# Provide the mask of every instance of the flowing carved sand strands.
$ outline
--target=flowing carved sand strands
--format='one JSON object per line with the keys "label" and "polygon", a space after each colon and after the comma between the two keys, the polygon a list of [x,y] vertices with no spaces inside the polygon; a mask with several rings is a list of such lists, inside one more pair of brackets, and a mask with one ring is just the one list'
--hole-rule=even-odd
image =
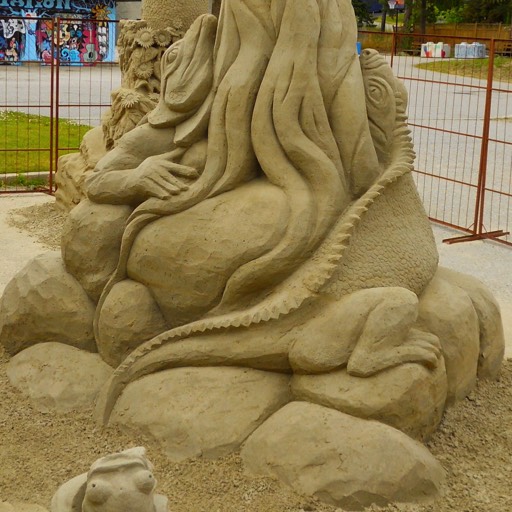
{"label": "flowing carved sand strands", "polygon": [[[261,302],[250,309],[202,319],[163,333],[143,344],[128,356],[114,373],[109,386],[105,388],[98,401],[97,412],[102,421],[107,422],[116,401],[125,386],[130,382],[148,373],[165,369],[165,360],[145,366],[144,357],[166,344],[200,333],[238,327],[247,327],[252,324],[275,320],[296,310],[307,300],[319,293],[337,269],[354,232],[368,210],[387,187],[412,170],[415,155],[405,115],[406,101],[401,93],[391,89],[395,110],[395,120],[391,144],[388,148],[392,162],[389,167],[362,197],[349,206],[324,241],[311,258]],[[363,65],[363,73],[371,72],[372,67],[368,71]]]}

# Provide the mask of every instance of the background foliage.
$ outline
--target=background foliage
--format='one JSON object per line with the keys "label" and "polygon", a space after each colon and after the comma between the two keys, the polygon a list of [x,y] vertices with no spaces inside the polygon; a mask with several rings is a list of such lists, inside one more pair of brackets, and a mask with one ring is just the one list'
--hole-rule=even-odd
{"label": "background foliage", "polygon": [[[406,30],[422,30],[427,23],[441,22],[450,23],[497,23],[512,24],[512,0],[405,0],[404,26]],[[373,1],[369,0],[352,0],[353,5],[359,24],[372,24],[373,17],[370,11],[379,3],[381,4],[381,11],[386,13],[390,11],[386,0]]]}

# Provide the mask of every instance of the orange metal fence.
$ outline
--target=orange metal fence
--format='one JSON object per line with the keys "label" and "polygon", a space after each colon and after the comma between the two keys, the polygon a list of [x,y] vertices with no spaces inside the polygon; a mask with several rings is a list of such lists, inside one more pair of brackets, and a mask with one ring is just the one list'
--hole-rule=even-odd
{"label": "orange metal fence", "polygon": [[[466,236],[453,238],[449,242],[489,238],[512,245],[512,238],[508,233],[512,228],[512,59],[504,50],[509,40],[477,39],[478,45],[463,45],[464,41],[460,38],[444,36],[441,42],[437,35],[394,34],[379,34],[379,40],[392,50],[389,59],[395,73],[405,84],[409,92],[408,116],[417,155],[414,175],[427,212],[432,220],[465,232]],[[368,47],[375,36],[362,33],[363,48]],[[421,45],[428,42],[445,43],[436,47],[427,45],[421,57]],[[472,58],[475,49],[484,52],[485,58]]]}
{"label": "orange metal fence", "polygon": [[110,92],[120,85],[120,74],[115,52],[117,22],[108,20],[82,20],[74,18],[0,18],[0,28],[9,25],[16,26],[18,30],[12,32],[10,39],[0,35],[0,79],[0,194],[19,192],[43,191],[51,193],[55,190],[53,176],[57,169],[57,159],[64,154],[78,150],[81,139],[88,130],[101,124],[101,116],[111,105]]}

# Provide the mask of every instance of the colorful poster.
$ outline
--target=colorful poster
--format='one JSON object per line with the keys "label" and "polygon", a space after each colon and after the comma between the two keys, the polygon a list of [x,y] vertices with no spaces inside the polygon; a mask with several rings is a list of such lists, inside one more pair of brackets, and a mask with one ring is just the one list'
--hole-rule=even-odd
{"label": "colorful poster", "polygon": [[95,0],[0,0],[0,63],[18,63],[24,61],[38,61],[48,64],[53,58],[57,59],[63,64],[93,64],[97,62],[113,62],[115,53],[115,38],[116,24],[111,20],[115,20],[115,0],[107,0],[101,3]]}
{"label": "colorful poster", "polygon": [[26,44],[26,27],[24,21],[19,19],[10,19],[0,19],[0,62],[15,63],[20,62],[23,57]]}

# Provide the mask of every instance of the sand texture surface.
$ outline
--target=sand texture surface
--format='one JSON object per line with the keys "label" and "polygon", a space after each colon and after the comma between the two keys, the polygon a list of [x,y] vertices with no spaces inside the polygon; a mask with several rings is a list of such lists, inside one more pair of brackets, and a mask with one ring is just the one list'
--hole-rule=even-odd
{"label": "sand texture surface", "polygon": [[[314,499],[296,495],[278,483],[267,479],[252,479],[245,477],[239,456],[234,455],[218,460],[192,460],[177,464],[167,461],[152,441],[135,434],[122,433],[115,428],[99,428],[91,418],[91,411],[59,415],[38,413],[26,398],[22,396],[9,384],[5,369],[8,358],[0,349],[0,501],[22,501],[36,503],[48,508],[52,496],[60,484],[87,470],[92,462],[103,455],[138,445],[147,446],[149,459],[154,463],[159,492],[169,497],[171,512],[191,512],[212,511],[233,512],[340,511]],[[435,503],[421,506],[391,505],[386,508],[373,507],[368,510],[419,512],[504,512],[512,510],[512,489],[509,482],[512,471],[512,359],[504,363],[501,378],[496,382],[480,382],[475,392],[469,397],[448,410],[440,429],[427,445],[448,471],[448,484],[444,497]],[[58,248],[63,216],[56,210],[50,198],[36,199],[36,204],[14,212],[4,211],[2,220],[12,232],[19,234],[18,243],[27,251],[41,252],[48,248]],[[27,241],[28,232],[36,238]]]}

